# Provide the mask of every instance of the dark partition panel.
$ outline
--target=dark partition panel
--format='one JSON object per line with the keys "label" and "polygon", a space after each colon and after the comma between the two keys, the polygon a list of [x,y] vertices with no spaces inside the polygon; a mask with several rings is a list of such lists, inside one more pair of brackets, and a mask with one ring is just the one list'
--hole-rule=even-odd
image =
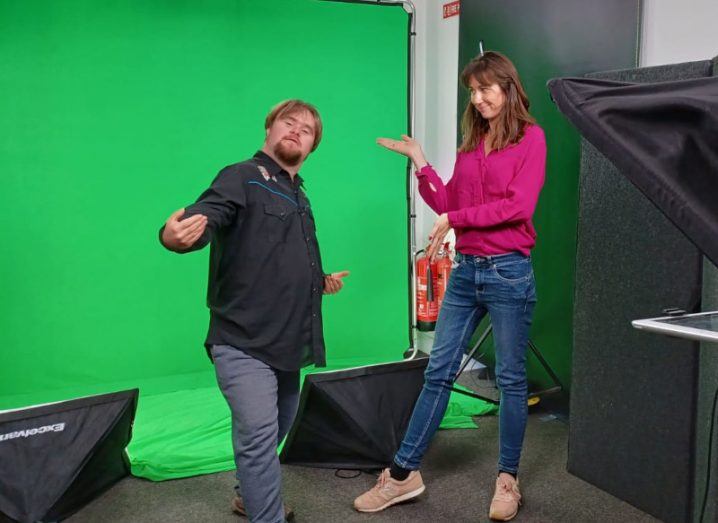
{"label": "dark partition panel", "polygon": [[[716,432],[718,426],[714,428],[712,441],[710,437],[711,422],[717,423],[713,402],[718,386],[718,343],[702,343],[700,351],[699,378],[699,391],[697,403],[696,430],[696,465],[695,472],[694,521],[698,521],[705,500],[705,515],[702,521],[717,523],[718,519],[718,436]],[[718,311],[718,268],[704,257],[703,272],[703,288],[702,311]],[[714,61],[714,75],[718,75],[718,71]],[[710,485],[706,481],[710,470]]]}
{"label": "dark partition panel", "polygon": [[[702,256],[689,240],[589,143],[582,143],[574,315],[574,341],[568,470],[578,476],[666,521],[690,521],[694,488],[695,433],[699,354],[698,343],[635,330],[630,320],[660,315],[667,306],[693,311],[699,306],[701,294]],[[594,74],[589,76],[631,82],[651,82],[700,77],[711,73],[711,62],[692,63]]]}
{"label": "dark partition panel", "polygon": [[[538,242],[533,254],[537,283],[538,301],[531,336],[563,383],[569,386],[572,333],[573,284],[580,140],[578,134],[551,103],[545,86],[550,77],[577,76],[596,71],[635,67],[637,63],[640,5],[639,0],[610,0],[598,2],[586,0],[469,0],[461,3],[459,68],[478,53],[479,41],[483,40],[485,50],[495,50],[508,55],[516,65],[531,101],[531,111],[545,131],[548,145],[547,177],[534,220],[538,235]],[[551,384],[545,372],[537,366],[529,368],[530,378],[544,386]],[[459,86],[458,114],[460,118],[468,98],[464,88]]]}
{"label": "dark partition panel", "polygon": [[[718,523],[718,437],[716,433],[718,427],[714,428],[712,441],[710,438],[711,422],[717,423],[713,402],[718,386],[718,343],[702,343],[700,351],[699,376],[699,390],[697,404],[696,429],[696,456],[694,510],[694,520],[701,515],[704,499],[706,503],[704,521]],[[718,311],[718,268],[704,257],[702,280],[703,280],[702,311]],[[718,56],[712,60],[712,75],[718,77]],[[705,480],[710,476],[710,484]]]}

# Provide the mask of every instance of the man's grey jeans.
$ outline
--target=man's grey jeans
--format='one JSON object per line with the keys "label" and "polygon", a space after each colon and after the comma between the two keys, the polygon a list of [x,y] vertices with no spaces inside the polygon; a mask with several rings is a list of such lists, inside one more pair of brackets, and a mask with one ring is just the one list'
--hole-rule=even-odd
{"label": "man's grey jeans", "polygon": [[296,414],[299,396],[299,371],[280,371],[248,355],[237,348],[227,345],[213,345],[211,351],[219,386],[230,408],[232,416],[232,437],[237,473],[237,494],[242,496],[251,523],[279,523],[284,521],[284,510],[281,495],[281,473],[277,450],[278,445],[291,427]]}

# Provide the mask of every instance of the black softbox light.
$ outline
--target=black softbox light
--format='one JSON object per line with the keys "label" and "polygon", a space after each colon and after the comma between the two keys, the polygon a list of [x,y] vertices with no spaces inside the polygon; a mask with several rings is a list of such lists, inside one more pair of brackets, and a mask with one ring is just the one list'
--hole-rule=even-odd
{"label": "black softbox light", "polygon": [[586,78],[566,78],[549,80],[548,88],[558,108],[591,144],[607,158],[714,263],[718,266],[718,77],[638,84]]}
{"label": "black softbox light", "polygon": [[137,403],[138,389],[126,391],[66,401],[18,410],[0,412],[0,521],[38,522],[57,521],[66,518],[130,472],[125,449],[131,437],[131,430]]}
{"label": "black softbox light", "polygon": [[324,468],[373,469],[386,467],[391,461],[404,435],[414,406],[423,386],[423,374],[429,358],[421,358],[391,363],[307,375],[303,384],[298,417],[288,435],[280,456],[282,463]]}

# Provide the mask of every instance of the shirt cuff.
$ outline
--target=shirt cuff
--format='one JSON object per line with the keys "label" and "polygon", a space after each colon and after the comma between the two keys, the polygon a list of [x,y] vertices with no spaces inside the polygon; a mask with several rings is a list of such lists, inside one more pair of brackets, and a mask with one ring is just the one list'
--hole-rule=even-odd
{"label": "shirt cuff", "polygon": [[456,210],[454,211],[450,211],[447,213],[447,217],[449,224],[452,228],[461,228],[461,210]]}
{"label": "shirt cuff", "polygon": [[430,171],[433,171],[433,166],[432,168],[431,164],[428,163],[420,169],[416,171],[415,172],[417,178],[421,178],[426,176]]}

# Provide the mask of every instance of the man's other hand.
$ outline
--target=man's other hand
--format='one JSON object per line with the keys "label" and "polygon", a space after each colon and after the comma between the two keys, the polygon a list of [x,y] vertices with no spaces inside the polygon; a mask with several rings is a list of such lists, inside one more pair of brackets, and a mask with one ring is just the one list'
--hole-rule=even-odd
{"label": "man's other hand", "polygon": [[348,271],[341,271],[324,276],[324,294],[334,294],[338,292],[342,289],[344,284],[342,279],[351,273]]}

